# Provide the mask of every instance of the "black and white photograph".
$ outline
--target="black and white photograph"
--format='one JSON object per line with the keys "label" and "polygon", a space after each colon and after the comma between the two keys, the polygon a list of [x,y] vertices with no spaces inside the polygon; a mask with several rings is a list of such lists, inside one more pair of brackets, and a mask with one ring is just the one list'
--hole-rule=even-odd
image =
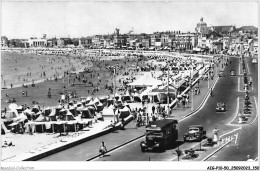
{"label": "black and white photograph", "polygon": [[56,169],[69,170],[105,169],[120,170],[128,169],[150,170],[259,170],[258,155],[258,55],[258,34],[260,0],[242,1],[147,1],[111,1],[107,0],[101,1],[60,1],[1,0],[1,157],[1,170],[52,170]]}

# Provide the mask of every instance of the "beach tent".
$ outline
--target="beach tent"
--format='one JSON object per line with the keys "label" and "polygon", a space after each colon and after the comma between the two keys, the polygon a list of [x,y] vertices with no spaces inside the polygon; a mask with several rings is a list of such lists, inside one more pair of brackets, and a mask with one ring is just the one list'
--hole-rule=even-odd
{"label": "beach tent", "polygon": [[82,102],[78,101],[76,105],[78,106],[76,107],[78,107],[82,106]]}
{"label": "beach tent", "polygon": [[62,106],[60,105],[58,105],[55,110],[57,110],[54,112],[58,115],[60,110],[62,109]]}
{"label": "beach tent", "polygon": [[90,102],[92,99],[91,95],[90,97],[89,95],[86,100],[86,103]]}
{"label": "beach tent", "polygon": [[163,84],[161,83],[163,82],[152,77],[151,73],[150,72],[146,72],[143,76],[133,82],[128,84],[128,85],[138,87],[145,87],[150,86]]}
{"label": "beach tent", "polygon": [[114,105],[116,106],[114,107],[120,108],[124,105],[123,104],[121,100],[117,100],[119,101],[116,101]]}
{"label": "beach tent", "polygon": [[99,104],[97,106],[97,111],[102,111],[104,107],[104,106],[100,101]]}
{"label": "beach tent", "polygon": [[76,108],[74,106],[70,106],[69,109],[70,113],[71,112],[73,116],[76,116],[77,114]]}
{"label": "beach tent", "polygon": [[[162,93],[167,93],[168,92],[168,88],[166,84],[165,86],[160,86],[152,90],[151,92]],[[169,93],[173,93],[176,94],[177,90],[177,88],[175,86],[169,85]]]}
{"label": "beach tent", "polygon": [[75,120],[74,116],[72,114],[69,110],[65,111],[67,112],[66,115],[65,119],[66,121]]}
{"label": "beach tent", "polygon": [[99,99],[101,103],[105,106],[107,106],[108,101],[107,103],[108,99],[106,96],[102,96],[104,97],[100,97]]}
{"label": "beach tent", "polygon": [[95,104],[100,102],[100,100],[96,97],[94,100],[94,102]]}
{"label": "beach tent", "polygon": [[59,111],[59,115],[65,115],[66,114],[66,110],[63,108]]}
{"label": "beach tent", "polygon": [[74,106],[74,102],[72,101],[71,100],[68,104],[72,106],[73,104]]}
{"label": "beach tent", "polygon": [[48,117],[49,117],[50,121],[56,121],[56,114],[54,109],[52,109],[52,110]]}
{"label": "beach tent", "polygon": [[81,102],[81,104],[85,105],[87,103],[86,100],[87,99],[82,99]]}
{"label": "beach tent", "polygon": [[114,120],[118,121],[118,109],[114,108],[113,104],[112,106],[111,104],[110,107],[106,108],[103,109],[102,114],[105,120],[111,120],[116,119]]}
{"label": "beach tent", "polygon": [[102,112],[104,117],[104,114],[106,116],[110,116],[114,115],[114,109],[112,108],[104,108]]}
{"label": "beach tent", "polygon": [[92,100],[87,104],[85,105],[88,106],[92,106],[96,109],[97,108],[94,101]]}
{"label": "beach tent", "polygon": [[133,96],[133,101],[140,102],[141,102],[141,99],[139,94],[137,93],[136,92]]}
{"label": "beach tent", "polygon": [[47,116],[51,113],[51,109],[52,108],[48,107],[44,109],[44,113],[46,117]]}
{"label": "beach tent", "polygon": [[114,99],[111,98],[107,100],[107,106],[112,106],[110,105],[114,104]]}
{"label": "beach tent", "polygon": [[103,97],[99,97],[99,99],[100,101],[108,99],[108,97],[106,96],[101,96]]}
{"label": "beach tent", "polygon": [[9,132],[10,132],[6,127],[2,121],[1,122],[1,134],[3,135]]}
{"label": "beach tent", "polygon": [[88,106],[87,108],[88,108],[92,115],[93,117],[95,114],[96,109],[92,106]]}
{"label": "beach tent", "polygon": [[141,99],[143,99],[143,96],[148,96],[152,94],[151,92],[153,88],[154,90],[154,88],[158,86],[154,86],[152,87],[147,87],[140,95]]}
{"label": "beach tent", "polygon": [[129,116],[130,114],[130,110],[126,105],[123,109],[119,109],[119,118],[125,118]]}
{"label": "beach tent", "polygon": [[125,93],[127,94],[121,96],[121,100],[124,101],[131,101],[131,97],[129,93]]}
{"label": "beach tent", "polygon": [[84,108],[82,111],[81,118],[86,119],[88,119],[93,118],[93,114],[92,116],[90,109],[89,111],[89,108]]}
{"label": "beach tent", "polygon": [[44,115],[42,114],[40,114],[35,121],[36,122],[45,122],[46,120]]}

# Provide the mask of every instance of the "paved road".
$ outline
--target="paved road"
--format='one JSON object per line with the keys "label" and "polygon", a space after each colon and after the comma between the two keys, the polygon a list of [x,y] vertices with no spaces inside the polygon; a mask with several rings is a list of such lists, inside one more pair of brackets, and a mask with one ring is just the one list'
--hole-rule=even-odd
{"label": "paved road", "polygon": [[[249,155],[250,155],[252,159],[254,159],[259,156],[258,155],[258,119],[256,119],[256,121],[251,125],[244,125],[240,134],[240,138],[238,139],[237,144],[233,144],[224,148],[224,149],[217,153],[212,157],[208,160],[211,161],[230,161],[234,160],[241,161],[245,161],[248,154]],[[248,65],[249,69],[249,77],[253,77],[252,78],[253,85],[255,90],[251,91],[249,95],[254,96],[256,97],[256,101],[258,102],[258,95],[257,97],[258,92],[258,64],[252,64],[252,59],[250,59],[246,58],[245,61]],[[238,94],[242,94],[244,93],[240,93]]]}
{"label": "paved road", "polygon": [[[229,71],[234,69],[238,72],[239,59],[235,58],[231,58],[232,64],[228,65],[224,70],[224,75],[226,76],[220,78],[213,91],[214,96],[209,98],[203,108],[199,112],[192,116],[179,122],[178,126],[179,132],[179,139],[181,143],[183,139],[182,136],[186,132],[189,125],[198,124],[202,124],[207,131],[207,137],[212,137],[213,132],[211,131],[215,128],[218,128],[220,135],[231,131],[239,127],[237,126],[226,125],[233,119],[236,114],[237,103],[235,99],[237,99],[238,95],[237,89],[238,81],[237,77],[229,77]],[[153,160],[171,160],[175,158],[175,149],[170,149],[163,153],[150,152],[142,153],[140,149],[140,144],[141,140],[136,141],[136,142],[129,144],[123,148],[118,149],[110,153],[105,157],[96,160],[109,161],[142,161]],[[216,113],[215,108],[217,102],[225,102],[227,105],[228,111],[221,113]],[[185,143],[180,145],[180,149],[184,150],[192,147],[197,143]],[[234,160],[239,160],[235,158]]]}

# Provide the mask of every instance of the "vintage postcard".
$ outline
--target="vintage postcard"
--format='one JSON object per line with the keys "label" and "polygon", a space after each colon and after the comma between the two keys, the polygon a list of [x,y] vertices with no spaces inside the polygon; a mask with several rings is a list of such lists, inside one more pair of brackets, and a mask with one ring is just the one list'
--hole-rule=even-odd
{"label": "vintage postcard", "polygon": [[2,0],[1,5],[1,136],[1,170],[108,170],[194,170],[259,170],[258,157],[258,54],[259,1],[120,1],[61,1],[24,1]]}

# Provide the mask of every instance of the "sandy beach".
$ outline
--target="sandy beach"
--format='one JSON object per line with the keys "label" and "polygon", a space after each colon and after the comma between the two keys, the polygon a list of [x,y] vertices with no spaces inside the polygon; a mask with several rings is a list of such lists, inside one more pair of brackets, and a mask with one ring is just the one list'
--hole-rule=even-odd
{"label": "sandy beach", "polygon": [[13,52],[1,52],[1,88],[11,88],[11,83],[13,87],[19,87],[23,85],[31,84],[33,80],[35,84],[48,79],[52,79],[55,77],[61,78],[65,71],[71,70],[73,68],[77,70],[81,70],[85,67],[92,66],[92,63],[89,61],[83,65],[81,63],[79,58],[73,57],[60,56],[50,55],[44,55],[28,54]]}

